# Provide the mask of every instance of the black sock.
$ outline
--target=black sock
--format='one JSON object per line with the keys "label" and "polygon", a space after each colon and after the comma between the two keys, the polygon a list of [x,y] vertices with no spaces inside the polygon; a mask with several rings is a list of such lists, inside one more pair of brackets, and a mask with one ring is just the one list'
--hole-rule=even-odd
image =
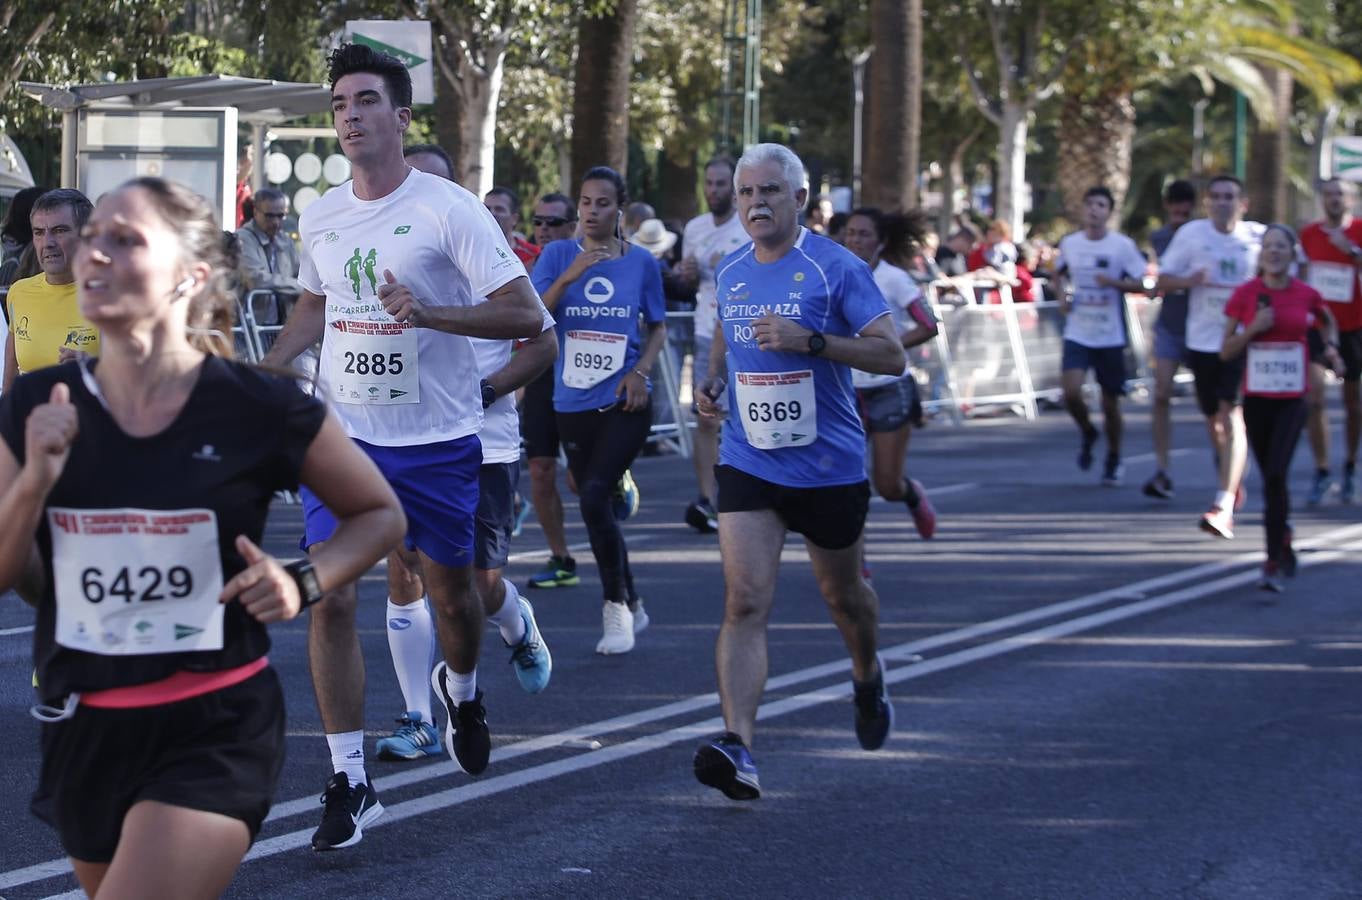
{"label": "black sock", "polygon": [[1355,461],[1346,461],[1344,467],[1344,471],[1346,475],[1350,476],[1354,475],[1356,465]]}
{"label": "black sock", "polygon": [[904,500],[910,509],[914,509],[920,504],[920,498],[913,486],[910,480],[905,478],[903,482],[905,495]]}
{"label": "black sock", "polygon": [[1331,471],[1327,468],[1317,468],[1316,474],[1318,478],[1328,477]]}

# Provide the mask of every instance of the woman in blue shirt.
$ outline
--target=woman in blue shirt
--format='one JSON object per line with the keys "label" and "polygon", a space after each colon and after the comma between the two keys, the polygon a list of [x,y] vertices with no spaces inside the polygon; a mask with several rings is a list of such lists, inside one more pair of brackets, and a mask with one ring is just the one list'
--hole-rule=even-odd
{"label": "woman in blue shirt", "polygon": [[608,167],[596,167],[585,173],[579,195],[580,237],[549,243],[537,261],[531,278],[545,305],[556,317],[560,352],[555,367],[554,406],[568,465],[579,492],[581,511],[603,586],[603,635],[596,652],[615,655],[633,650],[635,634],[649,622],[634,589],[624,540],[612,507],[612,492],[646,442],[651,426],[650,372],[666,340],[664,292],[658,263],[650,252],[625,240],[619,227],[627,191],[620,175]]}

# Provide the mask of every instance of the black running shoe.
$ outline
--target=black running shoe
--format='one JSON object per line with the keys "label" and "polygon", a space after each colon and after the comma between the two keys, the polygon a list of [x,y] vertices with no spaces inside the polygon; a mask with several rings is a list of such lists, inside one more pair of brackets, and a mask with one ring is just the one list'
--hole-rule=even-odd
{"label": "black running shoe", "polygon": [[733,732],[724,732],[699,747],[693,757],[693,765],[696,778],[703,784],[718,789],[732,800],[752,800],[760,798],[760,787],[757,772],[749,751],[740,737]]}
{"label": "black running shoe", "polygon": [[1145,496],[1161,499],[1170,499],[1174,497],[1174,492],[1172,480],[1164,471],[1160,470],[1154,474],[1144,486],[1143,491]]}
{"label": "black running shoe", "polygon": [[894,709],[884,685],[884,669],[882,661],[877,658],[878,672],[874,680],[866,684],[853,681],[853,700],[855,708],[855,728],[858,741],[863,749],[872,750],[879,749],[884,743],[892,729],[894,720]]}
{"label": "black running shoe", "polygon": [[350,786],[347,773],[335,773],[328,782],[324,793],[320,799],[324,809],[321,824],[310,839],[313,851],[328,851],[349,847],[359,842],[363,835],[363,828],[381,816],[384,810],[372,786],[367,783]]}
{"label": "black running shoe", "polygon": [[461,770],[470,775],[479,775],[488,767],[491,744],[482,701],[483,693],[479,688],[471,701],[455,702],[449,692],[446,683],[447,665],[442,661],[435,668],[432,674],[432,684],[446,706],[447,720],[445,739],[446,748],[451,758]]}
{"label": "black running shoe", "polygon": [[684,520],[686,524],[700,533],[715,533],[718,527],[717,514],[709,500],[705,498],[699,498],[688,506],[685,511]]}
{"label": "black running shoe", "polygon": [[1098,429],[1090,427],[1088,431],[1084,432],[1082,437],[1080,451],[1077,458],[1077,464],[1080,470],[1087,471],[1091,469],[1094,461],[1093,449],[1099,437]]}

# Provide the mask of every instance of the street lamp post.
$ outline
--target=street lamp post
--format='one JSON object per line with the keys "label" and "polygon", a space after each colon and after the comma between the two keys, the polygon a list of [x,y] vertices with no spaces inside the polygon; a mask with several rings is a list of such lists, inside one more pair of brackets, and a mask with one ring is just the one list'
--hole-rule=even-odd
{"label": "street lamp post", "polygon": [[853,174],[852,182],[853,196],[853,207],[860,207],[862,200],[863,113],[864,101],[864,73],[866,65],[873,51],[873,46],[858,54],[853,60],[854,109],[853,120],[853,145],[852,152]]}

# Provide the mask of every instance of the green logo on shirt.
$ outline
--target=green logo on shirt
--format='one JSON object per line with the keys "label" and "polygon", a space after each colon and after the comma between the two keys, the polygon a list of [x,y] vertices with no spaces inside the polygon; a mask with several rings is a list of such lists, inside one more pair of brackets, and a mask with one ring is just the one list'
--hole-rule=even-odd
{"label": "green logo on shirt", "polygon": [[372,293],[377,297],[377,279],[376,275],[377,263],[376,249],[371,248],[366,254],[362,254],[360,248],[356,247],[353,254],[346,262],[344,268],[344,273],[350,281],[357,303],[361,298],[361,273],[368,282]]}
{"label": "green logo on shirt", "polygon": [[1237,279],[1239,268],[1238,260],[1234,258],[1222,258],[1219,262],[1220,275],[1223,283],[1231,282]]}
{"label": "green logo on shirt", "polygon": [[396,235],[401,235],[409,233],[411,230],[411,225],[402,225],[395,228],[393,233]]}

